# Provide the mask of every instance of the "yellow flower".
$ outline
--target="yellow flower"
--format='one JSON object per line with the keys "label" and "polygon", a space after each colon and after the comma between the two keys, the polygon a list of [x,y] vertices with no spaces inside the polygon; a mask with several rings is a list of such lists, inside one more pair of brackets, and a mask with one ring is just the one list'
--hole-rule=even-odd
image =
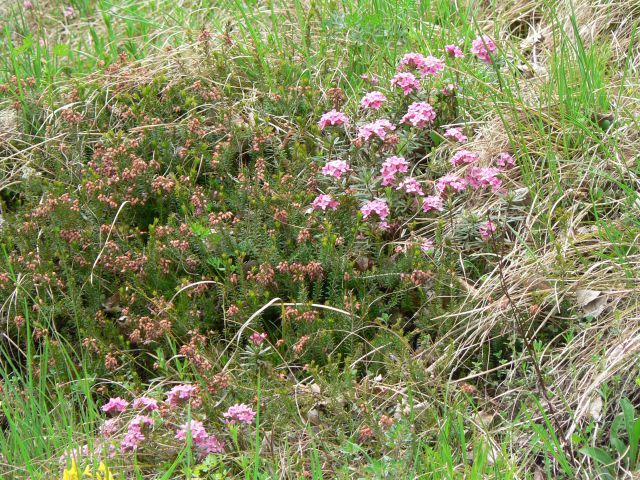
{"label": "yellow flower", "polygon": [[64,470],[63,473],[63,479],[61,480],[80,480],[82,476],[79,471],[76,463],[75,459],[72,458],[71,465],[69,468]]}
{"label": "yellow flower", "polygon": [[98,472],[96,475],[96,480],[114,480],[114,478],[107,467],[104,462],[101,462],[98,468]]}

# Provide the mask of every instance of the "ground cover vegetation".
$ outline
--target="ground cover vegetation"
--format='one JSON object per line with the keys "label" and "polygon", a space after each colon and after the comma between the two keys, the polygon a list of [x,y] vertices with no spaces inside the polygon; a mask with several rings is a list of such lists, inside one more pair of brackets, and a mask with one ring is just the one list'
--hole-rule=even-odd
{"label": "ground cover vegetation", "polygon": [[0,477],[9,479],[428,478],[636,478],[640,467],[640,328],[639,69],[638,24],[640,5],[636,0],[287,1],[29,0],[0,3],[0,208],[0,389]]}

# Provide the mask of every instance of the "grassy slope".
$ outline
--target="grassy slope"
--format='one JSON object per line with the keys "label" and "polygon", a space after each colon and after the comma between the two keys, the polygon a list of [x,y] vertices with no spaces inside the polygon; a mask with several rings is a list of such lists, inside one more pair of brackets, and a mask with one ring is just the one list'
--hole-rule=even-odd
{"label": "grassy slope", "polygon": [[[18,92],[26,119],[12,159],[4,163],[17,174],[22,163],[39,160],[27,146],[45,140],[43,125],[29,114],[44,105],[58,105],[61,92],[66,92],[68,79],[91,75],[101,63],[112,64],[124,50],[154,73],[190,76],[202,59],[192,46],[203,27],[218,35],[228,31],[239,48],[233,59],[246,76],[241,87],[249,99],[254,91],[273,91],[304,84],[322,92],[339,84],[349,97],[358,98],[362,90],[361,73],[390,72],[405,51],[435,52],[444,44],[461,40],[467,47],[479,31],[491,34],[521,74],[498,74],[498,88],[488,80],[495,72],[460,65],[459,77],[475,86],[464,103],[464,116],[478,123],[470,148],[490,155],[508,147],[521,153],[521,176],[512,179],[514,192],[525,188],[530,201],[519,208],[525,229],[518,229],[517,238],[502,255],[508,261],[470,288],[466,299],[442,316],[455,319],[447,333],[434,341],[433,352],[442,353],[453,343],[458,350],[434,359],[445,382],[450,371],[480,350],[487,336],[517,328],[516,322],[503,322],[500,306],[505,290],[515,311],[530,312],[533,306],[542,310],[523,337],[533,338],[544,329],[547,341],[532,342],[552,393],[551,407],[540,397],[540,409],[502,424],[498,432],[490,432],[480,423],[474,431],[475,461],[467,476],[493,475],[505,478],[533,473],[532,460],[543,450],[548,474],[580,475],[593,466],[582,458],[572,464],[553,448],[555,424],[531,421],[552,410],[573,412],[561,421],[584,425],[595,394],[614,407],[620,396],[631,394],[637,371],[629,368],[640,349],[637,299],[638,263],[637,240],[640,227],[637,198],[638,94],[636,24],[639,6],[633,2],[610,3],[592,0],[573,7],[567,2],[463,2],[455,9],[450,2],[299,2],[75,2],[76,17],[64,21],[59,12],[67,5],[37,4],[35,13],[9,4],[2,18],[4,37],[0,84],[14,74],[20,79],[35,77],[36,88]],[[87,397],[86,408],[79,411],[61,393],[51,414],[48,395],[57,395],[45,375],[9,380],[10,367],[5,373],[5,391],[11,396],[27,391],[28,407],[20,417],[7,410],[7,436],[1,440],[4,458],[17,469],[12,475],[45,478],[57,469],[56,454],[91,437],[97,410],[89,398],[91,372],[80,369],[67,374],[76,379],[75,398]],[[442,405],[433,424],[437,442],[414,446],[414,467],[401,473],[407,478],[431,470],[448,479],[462,469],[467,449],[461,415],[470,408],[462,402]],[[600,291],[612,307],[596,318],[567,326],[565,305],[576,306],[578,290]],[[534,378],[520,379],[516,368],[506,369],[499,401],[512,406],[539,382]],[[365,452],[351,451],[368,475],[377,479],[388,465]],[[259,469],[294,476],[293,454],[284,449],[281,463]],[[447,388],[486,376],[483,364],[465,378],[447,382]],[[493,443],[501,458],[492,465],[483,464]],[[46,369],[47,353],[36,359],[27,351],[28,360]],[[530,352],[523,348],[512,364],[526,363]],[[310,469],[318,479],[322,469],[310,454]],[[334,445],[324,436],[329,446],[318,446],[320,451],[357,446]],[[171,63],[163,50],[168,45],[175,47]],[[15,98],[4,98],[0,107],[9,110]],[[502,205],[485,204],[480,209],[496,212]],[[10,170],[2,180],[6,185],[15,181]],[[564,338],[558,348],[549,331]],[[343,464],[340,476],[354,475]],[[68,369],[76,368],[69,358]]]}

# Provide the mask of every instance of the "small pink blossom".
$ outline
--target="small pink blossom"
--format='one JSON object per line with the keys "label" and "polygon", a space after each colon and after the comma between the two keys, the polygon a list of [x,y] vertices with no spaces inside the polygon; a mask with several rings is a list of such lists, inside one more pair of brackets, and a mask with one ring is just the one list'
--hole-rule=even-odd
{"label": "small pink blossom", "polygon": [[71,18],[75,17],[76,14],[74,8],[71,6],[67,6],[63,11],[63,16],[66,18]]}
{"label": "small pink blossom", "polygon": [[312,203],[312,210],[320,210],[325,211],[329,208],[334,210],[338,207],[339,203],[330,196],[332,195],[325,194],[321,194],[316,197]]}
{"label": "small pink blossom", "polygon": [[432,210],[443,211],[444,207],[443,201],[441,197],[433,195],[425,197],[422,207],[424,212],[428,212]]}
{"label": "small pink blossom", "polygon": [[466,180],[457,176],[453,174],[447,174],[437,180],[436,185],[436,189],[439,193],[443,193],[449,188],[454,191],[459,192],[465,190],[467,186]]}
{"label": "small pink blossom", "polygon": [[24,0],[23,3],[23,8],[26,10],[30,10],[34,8],[34,7],[33,3],[29,0]]}
{"label": "small pink blossom", "polygon": [[381,169],[382,181],[382,186],[387,186],[393,184],[395,181],[395,173],[406,173],[408,170],[408,164],[406,160],[402,157],[396,156],[392,156],[387,158],[383,164]]}
{"label": "small pink blossom", "polygon": [[261,345],[267,338],[267,333],[263,333],[255,332],[249,337],[250,342],[257,346]]}
{"label": "small pink blossom", "polygon": [[368,93],[361,99],[360,104],[361,108],[365,109],[369,108],[371,109],[378,110],[386,100],[386,98],[381,92],[377,91],[373,91]]}
{"label": "small pink blossom", "polygon": [[336,178],[341,178],[342,175],[352,170],[346,161],[340,160],[334,160],[327,163],[322,169],[322,174],[329,176],[332,176]]}
{"label": "small pink blossom", "polygon": [[481,237],[485,240],[489,239],[496,230],[496,224],[494,223],[490,220],[488,220],[488,221],[479,227],[479,233]]}
{"label": "small pink blossom", "polygon": [[130,403],[125,400],[119,397],[115,397],[110,399],[107,404],[102,406],[102,410],[106,413],[110,413],[114,412],[119,413],[125,411],[129,404]]}
{"label": "small pink blossom", "polygon": [[373,200],[367,202],[362,206],[361,210],[364,219],[367,219],[372,213],[376,213],[380,220],[383,221],[387,218],[390,212],[389,208],[385,200]]}
{"label": "small pink blossom", "polygon": [[192,420],[189,422],[185,423],[179,427],[176,431],[175,439],[185,441],[188,439],[187,434],[196,445],[204,443],[208,437],[208,435],[204,427],[202,422],[196,420]]}
{"label": "small pink blossom", "polygon": [[453,58],[462,58],[464,55],[460,47],[454,44],[450,44],[445,46],[445,50],[446,54]]}
{"label": "small pink blossom", "polygon": [[112,437],[118,431],[120,424],[120,418],[112,418],[106,420],[101,426],[99,430],[101,435],[105,437]]}
{"label": "small pink blossom", "polygon": [[139,415],[131,420],[128,426],[127,432],[123,438],[121,445],[122,450],[126,452],[136,450],[139,446],[141,442],[145,440],[145,436],[143,432],[143,428],[153,425],[153,421],[150,417]]}
{"label": "small pink blossom", "polygon": [[505,168],[510,168],[514,166],[515,166],[515,160],[511,154],[505,152],[501,152],[498,156],[495,161],[495,164],[500,167]]}
{"label": "small pink blossom", "polygon": [[206,439],[197,446],[202,452],[205,456],[212,453],[215,454],[220,454],[224,452],[224,443],[218,439],[215,435],[209,435]]}
{"label": "small pink blossom", "polygon": [[426,238],[422,240],[420,247],[420,248],[423,253],[427,253],[434,249],[434,242],[430,239]]}
{"label": "small pink blossom", "polygon": [[465,177],[469,185],[473,188],[477,189],[485,187],[490,187],[494,192],[499,190],[503,182],[498,178],[499,170],[491,167],[471,167],[467,173],[466,177]]}
{"label": "small pink blossom", "polygon": [[463,149],[456,152],[450,160],[451,164],[455,166],[472,163],[478,160],[478,155],[468,150]]}
{"label": "small pink blossom", "polygon": [[420,83],[412,73],[408,72],[403,72],[395,74],[391,81],[391,86],[396,86],[402,89],[405,96],[413,92],[417,92],[420,88]]}
{"label": "small pink blossom", "polygon": [[223,417],[227,420],[227,423],[232,423],[239,422],[247,424],[251,424],[253,421],[256,414],[251,407],[245,404],[236,404],[229,408],[227,412],[223,413]]}
{"label": "small pink blossom", "polygon": [[149,397],[144,396],[135,399],[132,405],[134,409],[138,409],[151,411],[158,410],[159,406],[157,400]]}
{"label": "small pink blossom", "polygon": [[496,51],[497,47],[491,38],[485,35],[483,35],[473,40],[472,44],[471,53],[475,54],[477,57],[486,63],[491,64],[492,60],[490,54],[492,54]]}
{"label": "small pink blossom", "polygon": [[440,90],[442,94],[446,96],[450,96],[454,94],[457,88],[457,84],[448,84],[443,87]]}
{"label": "small pink blossom", "polygon": [[406,123],[419,128],[424,128],[436,118],[436,112],[430,104],[426,102],[415,102],[409,105],[407,113],[403,117],[401,122]]}
{"label": "small pink blossom", "polygon": [[173,387],[167,394],[167,402],[170,406],[175,408],[185,401],[186,401],[194,397],[197,393],[198,388],[194,385],[186,384],[180,384]]}
{"label": "small pink blossom", "polygon": [[336,126],[349,125],[349,120],[347,116],[343,113],[334,109],[322,115],[318,123],[321,130],[324,130],[328,126]]}
{"label": "small pink blossom", "polygon": [[369,141],[373,135],[377,136],[380,140],[384,141],[388,132],[395,130],[395,126],[387,119],[379,119],[371,123],[366,124],[359,128],[357,135],[358,139],[365,141]]}
{"label": "small pink blossom", "polygon": [[429,76],[427,75],[435,76],[444,69],[444,63],[441,59],[431,56],[426,57],[418,53],[406,53],[400,61],[397,71],[402,73],[408,69],[414,69],[420,72],[421,76]]}
{"label": "small pink blossom", "polygon": [[403,190],[407,193],[412,194],[416,194],[421,196],[425,194],[424,193],[420,184],[415,178],[410,177],[403,180],[396,188],[396,190]]}
{"label": "small pink blossom", "polygon": [[443,136],[448,139],[459,142],[459,143],[463,144],[467,142],[468,138],[461,129],[456,127],[451,127],[453,128],[448,128],[445,132]]}

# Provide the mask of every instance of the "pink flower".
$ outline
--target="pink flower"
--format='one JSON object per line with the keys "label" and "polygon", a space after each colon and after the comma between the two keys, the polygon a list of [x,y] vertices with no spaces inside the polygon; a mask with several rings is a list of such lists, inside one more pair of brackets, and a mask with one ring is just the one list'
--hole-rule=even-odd
{"label": "pink flower", "polygon": [[468,140],[467,136],[463,133],[461,129],[456,127],[452,127],[454,128],[449,128],[445,131],[444,136],[445,138],[456,141],[462,144],[466,143]]}
{"label": "pink flower", "polygon": [[145,440],[145,437],[143,431],[143,427],[153,425],[153,420],[149,417],[140,415],[133,418],[128,425],[128,429],[121,443],[121,447],[123,451],[132,451],[137,449],[141,442]]}
{"label": "pink flower", "polygon": [[436,115],[435,111],[429,103],[425,102],[414,102],[408,107],[408,111],[403,117],[401,121],[402,123],[406,123],[419,128],[424,128],[435,119]]}
{"label": "pink flower", "polygon": [[335,210],[338,206],[338,202],[333,199],[330,195],[325,194],[321,194],[316,197],[312,203],[312,210],[321,210],[325,211],[329,208]]}
{"label": "pink flower", "polygon": [[428,212],[432,210],[443,211],[444,207],[442,198],[439,196],[427,196],[424,200],[422,207],[424,212]]}
{"label": "pink flower", "polygon": [[175,438],[179,440],[186,441],[188,435],[196,446],[203,444],[208,439],[208,434],[205,429],[202,422],[195,420],[190,420],[192,421],[182,424],[176,432]]}
{"label": "pink flower", "polygon": [[478,158],[478,155],[468,150],[463,150],[457,151],[450,160],[450,161],[454,166],[458,166],[463,164],[467,164],[475,162]]}
{"label": "pink flower", "polygon": [[112,418],[106,420],[101,426],[99,430],[101,435],[105,437],[112,437],[118,430],[120,422],[120,418]]}
{"label": "pink flower", "polygon": [[402,72],[408,69],[414,69],[420,72],[423,77],[428,75],[435,76],[444,69],[444,63],[441,59],[431,56],[426,57],[418,53],[407,53],[402,58],[398,67],[397,71]]}
{"label": "pink flower", "polygon": [[460,47],[454,44],[450,44],[445,46],[445,51],[450,57],[455,58],[462,58],[464,55]]}
{"label": "pink flower", "polygon": [[167,394],[167,402],[171,407],[175,407],[179,406],[182,402],[190,399],[197,394],[197,386],[188,384],[181,384],[173,387]]}
{"label": "pink flower", "polygon": [[485,240],[489,239],[492,235],[492,233],[496,231],[496,225],[490,220],[488,220],[488,221],[479,227],[479,233],[481,237]]}
{"label": "pink flower", "polygon": [[147,410],[151,411],[158,410],[158,400],[148,397],[144,396],[137,398],[133,401],[133,408],[136,409]]}
{"label": "pink flower", "polygon": [[75,15],[75,11],[73,7],[71,6],[67,6],[63,11],[63,16],[66,18],[73,18]]}
{"label": "pink flower", "polygon": [[186,442],[189,435],[195,447],[199,450],[204,457],[210,453],[222,453],[224,450],[224,444],[214,435],[208,435],[201,421],[192,420],[191,421],[182,425],[176,432],[175,438]]}
{"label": "pink flower", "polygon": [[369,108],[376,110],[378,110],[386,100],[386,98],[381,92],[377,91],[373,91],[368,93],[361,99],[360,103],[360,107],[364,109]]}
{"label": "pink flower", "polygon": [[399,64],[397,70],[399,72],[405,71],[407,69],[417,69],[424,65],[426,58],[421,54],[412,52],[404,55]]}
{"label": "pink flower", "polygon": [[34,8],[34,7],[33,3],[29,0],[24,0],[23,3],[23,8],[26,10],[30,10]]}
{"label": "pink flower", "polygon": [[430,239],[424,238],[420,246],[421,249],[423,253],[427,253],[432,250],[433,250],[434,246],[434,242]]}
{"label": "pink flower", "polygon": [[267,334],[266,333],[262,333],[254,332],[249,338],[249,339],[253,344],[258,346],[262,344],[267,338]]}
{"label": "pink flower", "polygon": [[467,183],[465,179],[461,178],[456,175],[452,174],[447,174],[442,177],[437,181],[436,185],[436,189],[439,193],[443,193],[449,188],[454,191],[458,192],[466,189]]}
{"label": "pink flower", "polygon": [[499,190],[503,182],[496,176],[501,172],[498,169],[490,167],[472,167],[467,173],[465,178],[470,186],[476,189],[486,187],[490,187],[494,192]]}
{"label": "pink flower", "polygon": [[402,157],[392,156],[387,158],[383,164],[381,169],[381,173],[383,180],[381,185],[386,186],[393,184],[395,180],[395,173],[406,173],[408,170],[408,164],[406,160]]}
{"label": "pink flower", "polygon": [[420,88],[420,83],[412,73],[408,72],[403,72],[395,74],[391,81],[391,85],[400,87],[403,91],[405,96],[413,92],[417,92]]}
{"label": "pink flower", "polygon": [[218,439],[215,435],[209,435],[206,440],[197,445],[202,452],[205,456],[211,453],[219,454],[224,452],[224,443]]}
{"label": "pink flower", "polygon": [[446,96],[450,96],[454,94],[457,87],[457,84],[448,84],[441,88],[441,93]]}
{"label": "pink flower", "polygon": [[329,176],[332,176],[336,178],[340,178],[344,174],[352,170],[349,166],[347,162],[342,160],[334,160],[327,163],[322,169],[322,174]]}
{"label": "pink flower", "polygon": [[444,61],[438,58],[431,56],[426,56],[423,66],[417,67],[422,76],[437,76],[439,72],[444,69]]}
{"label": "pink flower", "polygon": [[515,166],[515,160],[511,154],[504,152],[499,154],[495,161],[496,165],[500,166],[498,167],[509,168]]}
{"label": "pink flower", "polygon": [[472,44],[471,53],[475,54],[477,57],[486,63],[491,64],[492,60],[490,55],[496,51],[497,47],[491,38],[485,35],[483,35],[473,40]]}
{"label": "pink flower", "polygon": [[387,133],[391,131],[395,130],[395,126],[387,119],[379,119],[371,123],[366,124],[359,128],[357,136],[360,139],[364,141],[369,141],[373,135],[377,136],[380,140],[384,141]]}
{"label": "pink flower", "polygon": [[395,190],[403,190],[407,193],[411,194],[413,193],[421,196],[425,194],[424,193],[419,182],[415,178],[409,177],[402,181]]}
{"label": "pink flower", "polygon": [[256,414],[251,407],[245,404],[236,404],[229,408],[223,415],[224,418],[227,419],[227,423],[232,423],[239,422],[247,424],[251,424]]}
{"label": "pink flower", "polygon": [[110,413],[115,412],[119,413],[124,411],[130,403],[119,397],[115,397],[110,399],[107,404],[102,406],[102,410],[106,413]]}
{"label": "pink flower", "polygon": [[343,113],[337,111],[334,109],[322,115],[318,123],[321,130],[323,130],[328,126],[334,126],[349,125],[349,120],[347,116]]}
{"label": "pink flower", "polygon": [[390,212],[387,204],[385,200],[374,200],[367,202],[362,206],[361,210],[364,219],[367,219],[372,213],[376,213],[380,220],[383,221],[387,218]]}

